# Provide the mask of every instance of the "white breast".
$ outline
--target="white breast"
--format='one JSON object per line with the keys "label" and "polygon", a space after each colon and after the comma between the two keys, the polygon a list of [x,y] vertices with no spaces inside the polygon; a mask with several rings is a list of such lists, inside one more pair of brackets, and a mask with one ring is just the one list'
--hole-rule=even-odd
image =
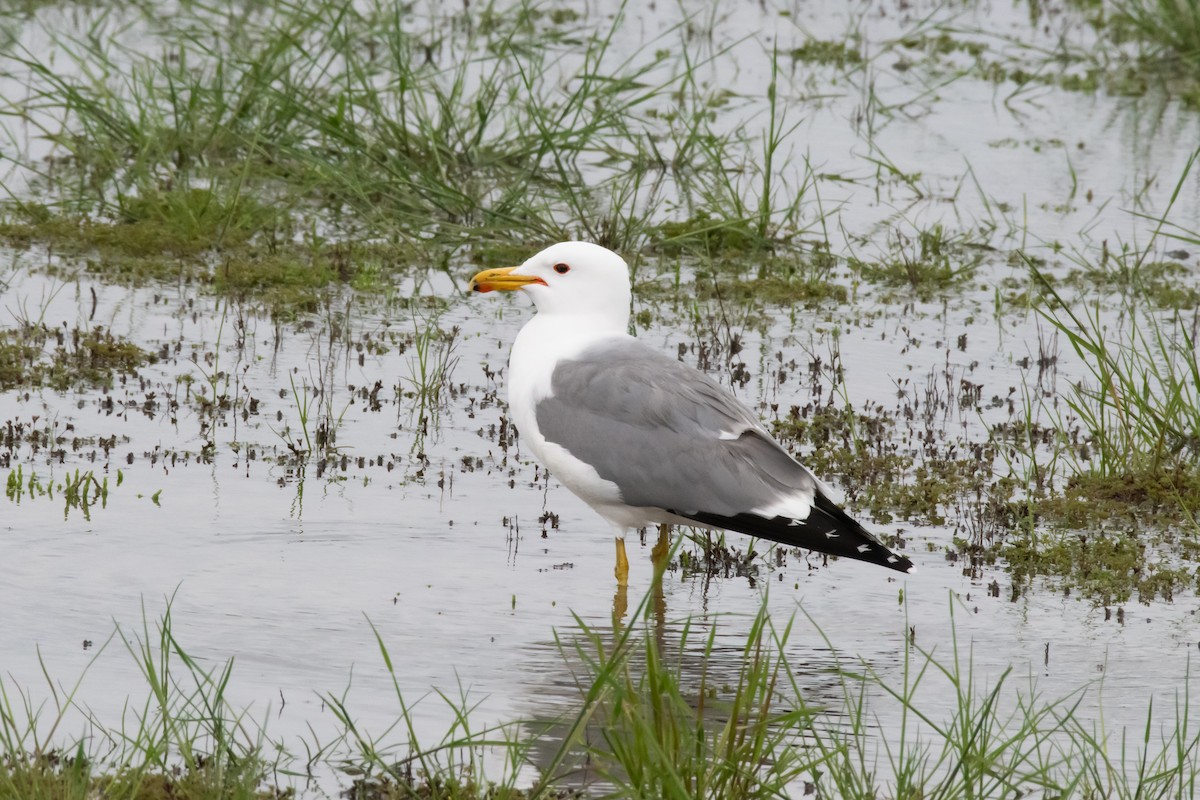
{"label": "white breast", "polygon": [[623,527],[626,523],[615,518],[613,512],[618,508],[628,511],[622,502],[617,485],[602,478],[593,467],[573,456],[561,446],[547,441],[538,428],[536,417],[536,403],[552,395],[551,378],[555,364],[562,359],[576,357],[585,347],[607,338],[628,336],[622,331],[596,331],[589,319],[578,315],[568,318],[550,314],[537,314],[518,334],[511,352],[508,379],[510,413],[520,435],[520,440],[555,478],[613,523]]}

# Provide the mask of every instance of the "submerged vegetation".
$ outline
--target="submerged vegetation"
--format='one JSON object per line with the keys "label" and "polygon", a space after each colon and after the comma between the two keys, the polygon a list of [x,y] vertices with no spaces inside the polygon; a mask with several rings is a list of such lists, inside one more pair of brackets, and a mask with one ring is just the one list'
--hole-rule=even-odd
{"label": "submerged vegetation", "polygon": [[897,242],[889,249],[892,254],[879,263],[863,263],[854,259],[851,263],[867,280],[893,287],[906,286],[919,296],[927,299],[936,293],[943,292],[972,278],[982,257],[978,249],[973,251],[966,246],[965,237],[951,237],[941,225],[937,224],[926,230],[918,230],[913,240],[897,232]]}
{"label": "submerged vegetation", "polygon": [[114,381],[137,375],[141,367],[156,360],[154,355],[98,326],[90,329],[49,329],[43,324],[27,322],[18,327],[0,331],[0,391],[16,388],[35,388],[46,386],[62,391],[70,389],[111,389]]}

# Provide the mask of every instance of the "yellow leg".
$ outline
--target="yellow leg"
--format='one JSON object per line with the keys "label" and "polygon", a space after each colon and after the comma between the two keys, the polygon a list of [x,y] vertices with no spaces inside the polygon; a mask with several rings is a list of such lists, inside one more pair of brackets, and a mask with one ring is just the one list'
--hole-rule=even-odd
{"label": "yellow leg", "polygon": [[628,582],[629,564],[625,547],[625,542],[623,537],[618,537],[615,539],[616,549],[616,562],[614,573],[619,586],[626,586]]}

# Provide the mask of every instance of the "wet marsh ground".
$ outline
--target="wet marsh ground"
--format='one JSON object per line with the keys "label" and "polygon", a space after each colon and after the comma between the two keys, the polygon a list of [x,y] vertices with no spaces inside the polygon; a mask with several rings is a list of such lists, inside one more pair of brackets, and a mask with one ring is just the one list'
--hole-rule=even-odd
{"label": "wet marsh ground", "polygon": [[[28,3],[0,16],[0,476],[0,608],[0,796],[218,797],[323,796],[778,796],[1189,795],[1200,772],[1189,663],[1199,645],[1200,456],[1200,169],[1200,43],[1187,40],[1186,3],[690,3],[643,8],[613,4],[182,3]],[[726,384],[871,527],[920,565],[910,579],[744,539],[678,532],[665,575],[652,575],[648,531],[627,593],[613,586],[608,527],[528,458],[504,408],[507,348],[531,310],[517,298],[466,298],[464,282],[476,268],[514,263],[563,238],[588,238],[622,251],[635,270],[634,332]]]}

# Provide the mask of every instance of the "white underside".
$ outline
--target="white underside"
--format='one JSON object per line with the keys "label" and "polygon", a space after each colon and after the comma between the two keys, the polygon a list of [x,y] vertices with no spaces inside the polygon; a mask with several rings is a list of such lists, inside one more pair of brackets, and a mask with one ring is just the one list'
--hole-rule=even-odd
{"label": "white underside", "polygon": [[558,361],[576,356],[588,346],[611,338],[631,338],[623,331],[612,330],[599,321],[579,316],[568,318],[542,313],[535,316],[519,332],[511,353],[508,380],[510,413],[521,437],[521,441],[557,480],[586,502],[613,525],[622,531],[656,522],[653,516],[666,514],[659,509],[639,509],[623,504],[617,484],[602,478],[592,466],[573,456],[564,447],[547,441],[538,428],[536,417],[537,403],[552,395],[551,376]]}

